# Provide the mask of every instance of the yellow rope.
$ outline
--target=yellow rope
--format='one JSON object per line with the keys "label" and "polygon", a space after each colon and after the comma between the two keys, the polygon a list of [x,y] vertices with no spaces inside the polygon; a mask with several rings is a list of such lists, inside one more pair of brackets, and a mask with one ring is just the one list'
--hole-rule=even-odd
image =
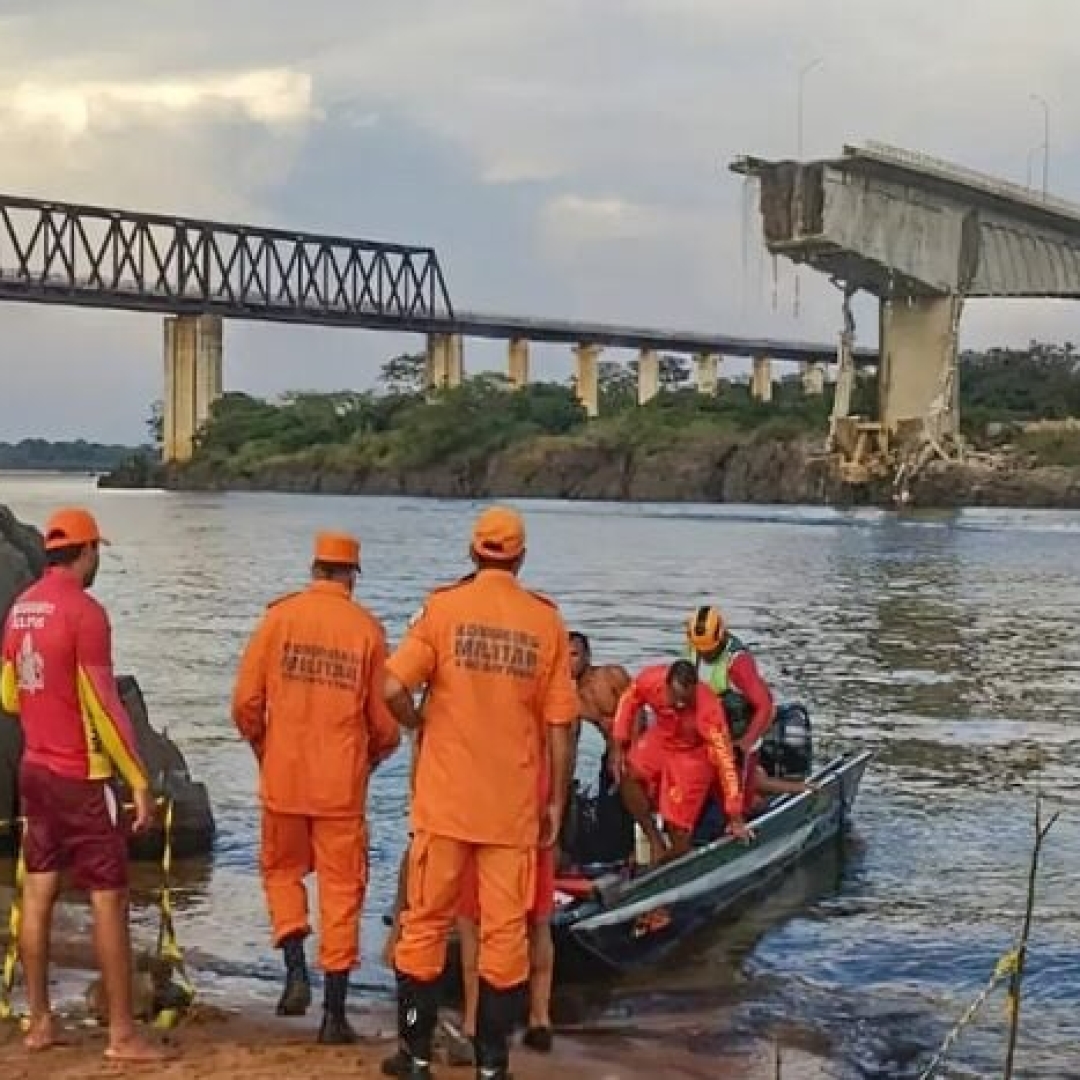
{"label": "yellow rope", "polygon": [[[22,893],[25,870],[24,845],[20,836],[19,840],[13,891],[8,923],[8,939],[0,983],[0,1020],[10,1020],[16,1018],[11,1003],[11,996],[14,985],[18,955],[18,946],[21,924]],[[20,829],[25,832],[25,822],[19,818]]]}
{"label": "yellow rope", "polygon": [[[170,883],[174,818],[174,801],[159,798],[154,802],[158,807],[165,806],[161,868],[162,882],[160,893],[160,918],[157,945],[157,959],[163,962],[174,975],[188,1006],[195,1000],[195,989],[185,969],[183,956],[175,932]],[[11,1003],[19,955],[19,936],[21,924],[23,888],[26,871],[24,849],[26,821],[21,817],[13,821],[0,822],[0,830],[17,823],[22,834],[19,838],[14,886],[8,922],[8,941],[0,981],[0,1021],[19,1019],[25,1024],[25,1017],[17,1016]],[[156,1026],[166,1028],[175,1026],[179,1019],[179,1009],[167,1006],[158,1013],[154,1022]],[[125,804],[125,809],[130,809],[132,804]]]}
{"label": "yellow rope", "polygon": [[[959,1020],[949,1032],[943,1041],[939,1049],[927,1067],[920,1075],[919,1080],[931,1080],[945,1062],[952,1047],[968,1024],[972,1022],[989,996],[1000,983],[1015,973],[1019,957],[1019,950],[1014,948],[1002,955],[996,964],[995,969],[987,983],[971,1003]],[[1006,1000],[1007,1011],[1016,1007],[1014,997],[1011,991]]]}

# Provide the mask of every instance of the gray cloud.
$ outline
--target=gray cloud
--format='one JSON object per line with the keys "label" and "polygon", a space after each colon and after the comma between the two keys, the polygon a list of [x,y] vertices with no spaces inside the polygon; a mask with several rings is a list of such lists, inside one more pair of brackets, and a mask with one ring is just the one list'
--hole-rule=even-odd
{"label": "gray cloud", "polygon": [[[749,240],[742,182],[725,167],[739,153],[794,154],[797,72],[808,60],[824,59],[805,81],[806,152],[835,153],[844,142],[874,137],[1024,181],[1030,160],[1038,177],[1042,116],[1032,92],[1052,102],[1051,185],[1057,193],[1080,199],[1080,107],[1071,91],[1080,12],[1070,0],[884,3],[843,0],[556,0],[413,2],[190,0],[184,5],[130,0],[19,2],[0,3],[0,190],[431,243],[438,247],[458,306],[820,338],[836,333],[838,298],[830,286],[804,271],[800,314],[794,315],[792,269],[771,264]],[[1,311],[5,390],[0,439],[34,432],[139,438],[147,401],[159,394],[161,323],[152,317],[6,305]],[[265,393],[293,386],[367,385],[381,357],[418,342],[404,337],[233,324],[227,329],[227,384]],[[1067,304],[973,303],[963,329],[968,344],[1076,334],[1076,310]],[[540,372],[562,378],[570,371],[562,352],[541,352]],[[469,365],[491,367],[502,360],[495,347],[470,346]],[[863,304],[859,324],[873,338],[873,310]]]}

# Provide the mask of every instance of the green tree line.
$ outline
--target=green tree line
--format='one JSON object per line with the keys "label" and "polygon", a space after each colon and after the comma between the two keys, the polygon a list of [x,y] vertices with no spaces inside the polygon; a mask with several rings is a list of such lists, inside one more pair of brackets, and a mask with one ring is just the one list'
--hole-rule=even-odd
{"label": "green tree line", "polygon": [[37,438],[28,438],[15,443],[0,442],[0,469],[93,472],[105,471],[114,468],[132,454],[133,448],[129,446],[91,442],[82,439],[70,441],[53,441]]}
{"label": "green tree line", "polygon": [[[240,393],[227,393],[214,405],[211,418],[199,434],[195,465],[226,474],[253,470],[270,461],[287,458],[308,461],[312,466],[421,468],[450,460],[479,459],[522,439],[581,438],[627,447],[671,444],[687,438],[725,432],[750,441],[824,435],[832,405],[832,384],[819,396],[806,396],[797,374],[776,382],[771,403],[754,402],[745,383],[721,382],[715,396],[700,395],[693,386],[687,361],[665,356],[660,367],[663,392],[645,406],[637,406],[636,364],[600,363],[600,418],[588,421],[571,385],[539,382],[514,390],[502,376],[486,373],[465,380],[459,387],[429,391],[424,388],[425,361],[423,355],[400,355],[383,364],[376,390],[323,393],[292,391],[271,402]],[[960,405],[966,435],[979,442],[990,424],[1080,415],[1080,359],[1071,345],[1032,344],[1028,349],[963,353],[960,364]],[[874,374],[859,373],[851,412],[875,416],[877,387]],[[150,420],[152,432],[160,420],[157,412]]]}

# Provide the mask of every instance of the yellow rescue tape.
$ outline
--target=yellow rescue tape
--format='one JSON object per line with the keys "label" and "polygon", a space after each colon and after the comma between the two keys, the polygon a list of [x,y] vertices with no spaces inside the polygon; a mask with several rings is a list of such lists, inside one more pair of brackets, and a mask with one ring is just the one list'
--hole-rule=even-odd
{"label": "yellow rescue tape", "polygon": [[[18,944],[21,925],[21,911],[23,884],[25,873],[24,845],[20,836],[17,843],[18,852],[8,924],[8,938],[0,981],[0,1021],[10,1020],[15,1018],[11,1000],[18,959]],[[19,819],[20,830],[24,830],[25,822]]]}
{"label": "yellow rescue tape", "polygon": [[[170,883],[174,821],[174,804],[172,800],[158,799],[156,805],[165,807],[161,869],[162,879],[159,902],[160,916],[156,956],[174,977],[183,997],[185,1009],[191,1005],[195,997],[195,989],[186,971],[183,956],[175,933]],[[25,1025],[25,1017],[16,1017],[11,1001],[18,961],[24,879],[26,872],[23,837],[19,836],[14,885],[8,923],[8,939],[0,981],[0,1021],[19,1019]],[[154,1019],[155,1026],[167,1028],[175,1026],[180,1017],[180,1008],[174,1005],[162,1009]],[[25,832],[25,819],[19,818],[17,823],[21,831]],[[12,826],[12,822],[0,822],[0,828]]]}
{"label": "yellow rescue tape", "polygon": [[[183,955],[176,937],[172,909],[170,877],[171,873],[174,802],[170,800],[166,804],[162,860],[162,883],[160,897],[160,919],[157,946],[157,958],[168,967],[183,995],[184,1007],[190,1007],[194,1001],[196,991],[186,971]],[[172,1028],[180,1019],[180,1009],[174,1005],[162,1009],[155,1019],[155,1025],[162,1028]]]}

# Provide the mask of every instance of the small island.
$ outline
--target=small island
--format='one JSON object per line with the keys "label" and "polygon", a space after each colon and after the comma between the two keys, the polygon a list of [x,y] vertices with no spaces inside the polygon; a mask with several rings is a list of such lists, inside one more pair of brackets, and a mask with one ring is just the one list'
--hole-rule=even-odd
{"label": "small island", "polygon": [[[601,364],[599,418],[587,418],[570,385],[538,382],[515,390],[500,375],[480,374],[451,389],[424,390],[424,356],[404,355],[384,364],[376,391],[327,393],[291,392],[272,402],[230,392],[216,402],[190,463],[164,466],[149,451],[132,454],[98,483],[104,487],[161,487],[180,490],[256,490],[477,498],[499,497],[704,502],[888,504],[892,495],[889,484],[843,485],[830,473],[825,448],[833,389],[807,396],[797,376],[777,383],[770,403],[752,400],[747,385],[723,381],[714,397],[685,388],[689,373],[678,358],[665,358],[661,370],[662,392],[645,406],[637,405],[634,365]],[[1071,346],[1034,343],[1028,349],[964,353],[960,360],[960,409],[967,452],[962,462],[931,462],[910,487],[911,505],[932,507],[989,506],[1080,507],[1080,359]],[[877,384],[873,375],[859,377],[851,412],[871,412]]]}

